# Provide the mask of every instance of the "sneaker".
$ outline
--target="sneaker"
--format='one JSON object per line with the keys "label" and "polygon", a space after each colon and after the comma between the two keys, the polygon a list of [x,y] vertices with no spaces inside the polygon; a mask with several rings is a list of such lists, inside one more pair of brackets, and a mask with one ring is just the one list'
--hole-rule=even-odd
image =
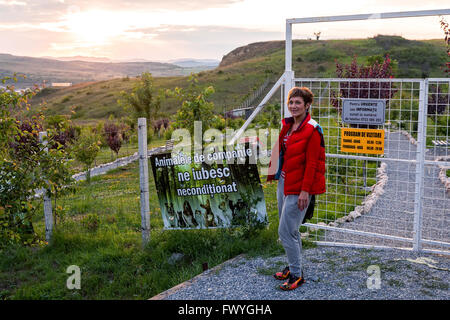
{"label": "sneaker", "polygon": [[288,278],[290,274],[289,266],[285,267],[282,272],[278,272],[273,275],[277,280],[284,280]]}
{"label": "sneaker", "polygon": [[301,286],[305,281],[303,277],[304,276],[298,277],[294,275],[290,274],[289,277],[288,281],[285,282],[285,283],[280,286],[281,289],[286,291],[291,290],[293,290]]}

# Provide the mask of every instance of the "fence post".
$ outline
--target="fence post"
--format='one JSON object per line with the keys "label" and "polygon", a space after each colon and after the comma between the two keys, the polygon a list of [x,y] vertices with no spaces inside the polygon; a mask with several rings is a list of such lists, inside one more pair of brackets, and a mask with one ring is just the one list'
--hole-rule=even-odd
{"label": "fence post", "polygon": [[416,157],[415,193],[414,214],[414,227],[413,250],[417,252],[421,250],[422,227],[423,213],[423,179],[425,155],[426,141],[427,112],[428,102],[428,78],[420,82],[419,104],[418,125]]}
{"label": "fence post", "polygon": [[[46,240],[49,244],[50,243],[52,239],[54,221],[53,220],[52,207],[51,203],[51,199],[48,195],[46,189],[43,189],[44,208],[45,224],[45,228]],[[39,132],[39,140],[45,147],[48,143],[47,138],[47,132],[45,131],[43,132]],[[48,153],[48,149],[46,146],[44,150],[44,151]]]}
{"label": "fence post", "polygon": [[149,193],[149,189],[148,162],[147,139],[147,123],[146,118],[138,118],[138,133],[139,155],[140,181],[140,199],[141,221],[142,234],[143,246],[147,244],[150,239],[150,224]]}

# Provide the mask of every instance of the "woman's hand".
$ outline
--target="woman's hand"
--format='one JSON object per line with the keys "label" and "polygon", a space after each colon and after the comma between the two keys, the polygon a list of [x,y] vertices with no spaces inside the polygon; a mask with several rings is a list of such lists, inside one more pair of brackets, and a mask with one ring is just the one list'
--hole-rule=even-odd
{"label": "woman's hand", "polygon": [[301,211],[305,209],[307,207],[308,203],[309,193],[305,191],[301,191],[298,198],[298,207]]}

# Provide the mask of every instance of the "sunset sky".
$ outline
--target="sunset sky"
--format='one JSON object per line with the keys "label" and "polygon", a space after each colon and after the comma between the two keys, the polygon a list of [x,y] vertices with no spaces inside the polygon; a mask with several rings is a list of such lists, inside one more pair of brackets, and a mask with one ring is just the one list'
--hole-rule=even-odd
{"label": "sunset sky", "polygon": [[[449,7],[449,1],[388,0],[328,1],[273,0],[80,0],[0,0],[0,53],[28,56],[72,56],[77,55],[103,57],[114,59],[144,59],[158,61],[181,58],[197,58],[220,59],[234,48],[258,41],[283,40],[285,36],[285,19],[290,18],[388,12],[442,9]],[[420,39],[443,38],[443,32],[440,28],[439,17],[416,18],[355,22],[308,24],[293,26],[294,38],[305,39],[314,37],[314,32],[321,31],[321,39],[367,38],[379,34],[399,35],[409,39]]]}

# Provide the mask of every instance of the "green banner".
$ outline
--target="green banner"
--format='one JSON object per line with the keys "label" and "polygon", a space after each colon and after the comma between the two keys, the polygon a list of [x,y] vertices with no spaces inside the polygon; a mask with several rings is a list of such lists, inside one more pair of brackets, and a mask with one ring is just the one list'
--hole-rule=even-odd
{"label": "green banner", "polygon": [[240,149],[226,152],[215,152],[204,155],[193,154],[188,156],[182,153],[175,154],[167,153],[152,154],[150,158],[154,178],[165,229],[189,229],[233,227],[255,222],[266,223],[268,221],[264,197],[257,166],[251,154],[251,149]]}

